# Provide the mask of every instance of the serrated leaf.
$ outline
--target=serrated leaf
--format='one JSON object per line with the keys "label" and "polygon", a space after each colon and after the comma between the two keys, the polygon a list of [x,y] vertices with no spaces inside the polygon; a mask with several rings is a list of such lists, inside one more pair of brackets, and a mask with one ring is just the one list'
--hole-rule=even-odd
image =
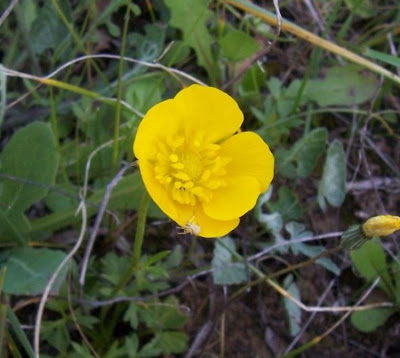
{"label": "serrated leaf", "polygon": [[219,42],[222,49],[227,59],[234,62],[241,61],[251,56],[259,50],[260,46],[258,42],[252,37],[240,30],[234,30],[229,32],[221,38]]}
{"label": "serrated leaf", "polygon": [[[49,279],[66,255],[61,251],[42,248],[36,249],[30,247],[14,248],[8,251],[7,259],[2,262],[2,266],[7,266],[7,271],[3,291],[10,294],[23,295],[37,295],[42,293],[47,284]],[[55,283],[53,284],[51,292],[56,293],[64,281],[67,271],[67,266],[59,274]]]}
{"label": "serrated leaf", "polygon": [[366,333],[374,331],[377,328],[385,323],[389,317],[393,314],[393,310],[389,308],[374,308],[376,309],[365,310],[352,312],[351,317],[351,322],[355,328],[362,332]]}
{"label": "serrated leaf", "polygon": [[299,177],[307,177],[313,170],[319,158],[323,153],[326,145],[327,137],[327,130],[324,128],[316,128],[305,136],[296,142],[292,148],[281,156],[280,161],[277,160],[277,165],[279,172],[286,173],[285,167],[289,166],[294,162],[296,165],[296,172]]}
{"label": "serrated leaf", "polygon": [[182,31],[185,44],[193,48],[196,53],[198,64],[207,70],[211,76],[213,59],[211,51],[211,46],[213,39],[207,29],[207,23],[212,14],[208,9],[209,0],[187,0],[183,1],[169,0],[165,0],[165,4],[169,9],[171,14],[170,25],[179,29]]}
{"label": "serrated leaf", "polygon": [[212,272],[214,284],[224,285],[237,284],[247,281],[247,272],[244,263],[240,262],[234,262],[232,252],[236,249],[234,241],[229,237],[225,237],[214,241],[215,243],[213,254],[212,265],[213,272]]}
{"label": "serrated leaf", "polygon": [[161,302],[154,301],[151,305],[145,307],[139,306],[138,309],[138,313],[141,320],[145,322],[148,327],[153,329],[157,331],[164,330],[177,330],[182,329],[187,319],[187,318],[180,310],[179,303],[177,299],[173,296],[169,296],[165,301]]}
{"label": "serrated leaf", "polygon": [[346,193],[346,160],[344,150],[342,145],[338,140],[334,140],[330,145],[328,149],[321,179],[318,190],[318,201],[322,210],[326,210],[325,198],[331,206],[340,207],[344,201]]}
{"label": "serrated leaf", "polygon": [[[304,243],[293,243],[290,247],[295,254],[300,253],[308,257],[313,258],[319,255],[324,251],[323,247],[315,245],[308,245]],[[306,230],[304,225],[300,223],[294,222],[290,222],[284,227],[290,235],[290,240],[296,240],[313,236],[312,232]],[[338,276],[340,273],[340,268],[330,259],[326,257],[316,259],[316,263],[324,267]]]}
{"label": "serrated leaf", "polygon": [[139,322],[138,315],[138,307],[136,302],[130,302],[128,308],[125,312],[123,319],[124,322],[129,322],[130,326],[134,329],[136,330],[138,326]]}
{"label": "serrated leaf", "polygon": [[[272,233],[274,239],[273,243],[264,244],[260,245],[262,249],[264,249],[277,243],[288,241],[282,236],[281,231],[283,227],[283,223],[282,216],[276,212],[271,214],[267,214],[263,213],[262,209],[263,205],[269,201],[271,197],[273,189],[273,185],[271,185],[270,189],[259,197],[258,201],[254,210],[255,216],[259,223],[267,230]],[[284,253],[288,251],[288,246],[283,245],[283,246],[276,249],[279,252]]]}
{"label": "serrated leaf", "polygon": [[187,347],[188,336],[183,332],[167,331],[163,331],[156,334],[155,340],[156,338],[158,341],[158,345],[163,353],[166,355],[183,353]]}

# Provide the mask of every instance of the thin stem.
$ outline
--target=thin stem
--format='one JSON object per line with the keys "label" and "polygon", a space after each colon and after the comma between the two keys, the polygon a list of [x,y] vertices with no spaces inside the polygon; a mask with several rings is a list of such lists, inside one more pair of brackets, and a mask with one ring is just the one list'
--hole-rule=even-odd
{"label": "thin stem", "polygon": [[122,288],[123,288],[135,272],[137,271],[139,264],[144,236],[146,220],[148,207],[150,202],[150,197],[146,191],[143,196],[140,205],[138,213],[138,219],[136,232],[135,237],[131,264],[129,268],[125,273],[120,281],[115,287],[112,292],[111,296],[113,296]]}
{"label": "thin stem", "polygon": [[125,52],[127,35],[128,29],[130,10],[130,5],[128,4],[126,8],[124,28],[123,29],[121,48],[121,52],[120,54],[121,58],[119,64],[118,70],[117,93],[117,97],[115,109],[114,137],[113,149],[113,153],[112,158],[113,168],[116,169],[118,164],[119,148],[119,134],[120,124],[121,110],[122,88],[122,82],[123,68],[124,62],[123,60]]}
{"label": "thin stem", "polygon": [[137,229],[136,231],[134,245],[132,259],[132,273],[136,271],[137,267],[138,267],[141,254],[141,250],[143,242],[146,222],[147,212],[149,205],[150,201],[150,197],[146,190],[142,198],[138,214],[138,218]]}

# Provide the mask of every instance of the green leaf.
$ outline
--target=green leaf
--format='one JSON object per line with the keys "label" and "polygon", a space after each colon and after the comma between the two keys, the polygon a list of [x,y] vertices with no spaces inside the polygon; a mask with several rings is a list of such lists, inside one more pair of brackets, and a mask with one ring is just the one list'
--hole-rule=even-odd
{"label": "green leaf", "polygon": [[354,265],[361,276],[369,282],[374,281],[377,277],[381,277],[382,280],[379,285],[383,289],[385,290],[389,297],[392,297],[393,285],[389,274],[384,250],[379,239],[374,239],[366,242],[358,249],[350,251],[350,256]]}
{"label": "green leaf", "polygon": [[[290,246],[292,251],[296,254],[301,253],[308,257],[313,258],[321,254],[325,250],[323,247],[315,245],[308,245],[304,243],[294,243]],[[306,230],[304,225],[300,223],[294,222],[290,222],[284,227],[290,235],[290,240],[300,239],[313,236],[312,232]],[[323,257],[316,260],[316,263],[324,267],[338,276],[340,273],[340,268],[330,259],[326,257]]]}
{"label": "green leaf", "polygon": [[186,350],[187,346],[188,336],[183,332],[167,331],[163,331],[156,334],[155,340],[156,338],[158,341],[158,345],[163,353],[167,355],[170,354],[177,354],[182,353]]}
{"label": "green leaf", "polygon": [[[141,179],[140,174],[137,172],[121,179],[112,192],[107,208],[112,210],[121,209],[138,209],[140,201],[145,189]],[[76,211],[76,208],[72,208],[64,211],[53,213],[41,218],[32,221],[32,227],[30,231],[30,235],[36,235],[39,233],[53,231],[70,225],[80,221],[80,217],[75,215]],[[89,199],[91,205],[87,204],[87,215],[90,217],[97,213],[98,209],[97,205],[101,203],[105,193],[105,188],[102,188],[94,193]],[[165,216],[155,204],[151,202],[149,209],[149,216],[155,218],[165,218]]]}
{"label": "green leaf", "polygon": [[179,354],[185,351],[187,347],[187,338],[186,334],[182,332],[168,331],[164,331],[162,332],[157,332],[154,338],[143,347],[140,351],[138,356],[142,358],[149,357],[157,357],[161,355]]}
{"label": "green leaf", "polygon": [[[32,25],[32,28],[29,34],[31,41],[33,51],[37,54],[41,54],[48,49],[54,49],[64,42],[69,40],[70,38],[68,29],[60,18],[56,10],[50,1],[45,3],[39,10],[36,18]],[[71,22],[71,11],[69,2],[65,0],[57,1],[58,5],[66,18]]]}
{"label": "green leaf", "polygon": [[7,203],[6,214],[10,214],[12,212],[21,213],[46,195],[48,191],[47,186],[54,184],[59,161],[59,156],[54,135],[49,125],[41,122],[35,122],[19,130],[11,139],[5,148],[2,154],[2,172],[8,175],[20,178],[24,180],[8,180],[4,181],[0,198],[0,202]]}
{"label": "green leaf", "polygon": [[371,17],[375,15],[376,17],[376,12],[373,6],[373,2],[370,1],[372,0],[345,0],[345,2],[348,8],[355,14],[361,17],[366,18]]}
{"label": "green leaf", "polygon": [[[7,271],[4,284],[4,292],[11,294],[22,295],[37,295],[42,293],[53,273],[65,257],[65,253],[57,250],[51,250],[43,248],[37,249],[29,247],[23,247],[10,250],[5,254],[6,258],[1,265],[7,267]],[[67,271],[66,266],[59,275],[52,287],[52,292],[56,293],[64,281]]]}
{"label": "green leaf", "polygon": [[187,319],[187,317],[181,312],[178,300],[174,296],[169,296],[165,301],[161,302],[155,301],[151,304],[145,307],[141,306],[138,306],[138,313],[141,320],[145,322],[147,326],[155,331],[166,330],[178,330],[182,329]]}
{"label": "green leaf", "polygon": [[340,207],[344,201],[346,193],[346,162],[344,150],[342,145],[338,140],[334,140],[330,145],[328,149],[322,176],[318,190],[318,201],[322,210],[325,211],[326,207],[325,198],[331,206]]}
{"label": "green leaf", "polygon": [[296,174],[301,177],[306,177],[311,174],[312,171],[316,165],[318,160],[323,153],[326,145],[327,137],[327,130],[324,128],[316,128],[305,136],[296,142],[291,149],[280,153],[276,161],[278,170],[284,175],[289,177],[293,175],[293,173],[288,171],[287,167],[289,167],[295,163],[296,165]]}
{"label": "green leaf", "polygon": [[7,216],[4,210],[0,207],[0,242],[12,242],[14,241],[19,243],[20,245],[24,245],[27,241],[25,234],[21,229],[21,225],[16,225],[16,222]]}
{"label": "green leaf", "polygon": [[351,317],[351,322],[355,328],[362,332],[367,333],[374,331],[377,328],[385,323],[389,317],[393,314],[393,310],[389,308],[374,308],[376,309],[365,310],[352,312]]}
{"label": "green leaf", "polygon": [[138,315],[138,306],[136,302],[130,302],[128,308],[125,312],[123,319],[124,322],[129,322],[130,326],[134,329],[136,330],[138,326],[139,322]]}
{"label": "green leaf", "polygon": [[212,67],[213,59],[211,51],[211,46],[213,39],[209,33],[207,27],[207,23],[212,14],[208,9],[209,0],[187,0],[183,1],[169,0],[165,0],[165,4],[169,9],[171,14],[170,25],[179,29],[182,31],[185,44],[193,48],[196,53],[198,64],[207,70],[211,78],[212,72],[213,72]]}
{"label": "green leaf", "polygon": [[161,101],[164,90],[164,86],[160,76],[153,76],[155,77],[139,79],[133,82],[127,88],[125,92],[126,100],[129,103],[135,103],[135,108],[143,113],[145,113],[153,106]]}
{"label": "green leaf", "polygon": [[365,52],[364,51],[365,56],[384,62],[384,63],[392,65],[396,67],[400,67],[400,58],[396,56],[395,56],[368,48]]}
{"label": "green leaf", "polygon": [[251,56],[255,53],[260,49],[260,45],[254,38],[239,30],[234,30],[229,32],[221,38],[219,42],[222,49],[224,53],[228,60],[236,62],[241,61]]}
{"label": "green leaf", "polygon": [[361,67],[354,65],[348,65],[346,66],[330,68],[323,79],[310,80],[305,87],[303,98],[303,103],[309,101],[315,101],[321,107],[338,105],[343,106],[352,106],[358,104],[362,104],[373,97],[379,84],[378,79],[372,74]]}
{"label": "green leaf", "polygon": [[244,263],[240,262],[233,262],[233,258],[232,251],[236,251],[235,242],[229,237],[225,237],[214,241],[215,243],[213,254],[212,265],[213,272],[212,272],[214,284],[223,285],[238,284],[247,281],[247,272]]}
{"label": "green leaf", "polygon": [[298,199],[291,190],[287,187],[279,187],[278,194],[279,198],[277,202],[269,202],[268,207],[272,209],[272,211],[280,213],[284,221],[295,220],[299,218],[302,214],[302,209]]}
{"label": "green leaf", "polygon": [[[264,249],[277,243],[288,241],[284,239],[281,233],[283,226],[283,222],[281,214],[277,212],[270,214],[264,214],[262,208],[264,204],[268,203],[272,194],[273,186],[271,186],[269,190],[260,196],[255,207],[254,212],[256,218],[259,223],[267,230],[273,235],[274,239],[273,243],[264,244],[260,245],[262,249]],[[277,248],[276,250],[279,252],[284,253],[288,251],[288,246],[283,245],[283,246]]]}

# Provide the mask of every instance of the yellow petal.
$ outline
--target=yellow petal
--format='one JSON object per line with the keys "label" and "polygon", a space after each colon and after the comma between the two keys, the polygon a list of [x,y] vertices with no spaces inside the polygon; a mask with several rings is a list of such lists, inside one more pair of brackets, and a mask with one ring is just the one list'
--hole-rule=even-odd
{"label": "yellow petal", "polygon": [[182,226],[190,220],[194,216],[194,212],[195,208],[187,205],[183,205],[179,203],[172,199],[170,192],[167,191],[165,186],[158,182],[155,178],[154,169],[150,162],[146,160],[139,160],[139,166],[143,181],[148,192],[153,201],[157,204],[164,213],[180,225]]}
{"label": "yellow petal", "polygon": [[201,209],[197,211],[196,210],[196,214],[195,218],[197,223],[200,228],[199,236],[206,238],[216,238],[224,236],[237,227],[240,221],[239,218],[231,219],[233,220],[224,221],[216,220],[209,217]]}
{"label": "yellow petal", "polygon": [[236,102],[232,97],[216,88],[197,85],[191,85],[178,93],[174,99],[180,112],[184,112],[186,134],[190,136],[193,135],[193,131],[198,132],[205,132],[208,143],[215,143],[235,133],[240,127],[243,121],[243,114]]}
{"label": "yellow petal", "polygon": [[160,139],[164,140],[169,137],[173,136],[182,126],[183,118],[174,100],[166,100],[152,107],[146,114],[139,125],[133,147],[134,153],[137,159],[146,158],[154,157],[157,146],[155,145]]}
{"label": "yellow petal", "polygon": [[214,191],[214,194],[210,202],[203,204],[203,208],[206,215],[217,220],[231,220],[239,217],[243,215],[254,207],[260,192],[260,186],[258,181],[256,178],[247,176],[237,176],[227,179],[227,185]]}
{"label": "yellow petal", "polygon": [[222,156],[231,158],[233,160],[225,166],[229,176],[250,176],[256,178],[260,184],[260,193],[264,192],[269,186],[272,180],[274,173],[274,158],[267,144],[262,139],[260,136],[252,132],[243,132],[229,138],[221,144],[221,149],[220,153]]}

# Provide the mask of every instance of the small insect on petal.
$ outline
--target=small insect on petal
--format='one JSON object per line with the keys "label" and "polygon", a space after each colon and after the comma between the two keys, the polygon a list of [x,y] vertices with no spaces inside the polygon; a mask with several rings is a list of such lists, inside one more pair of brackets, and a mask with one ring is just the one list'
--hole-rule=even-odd
{"label": "small insect on petal", "polygon": [[201,230],[199,224],[198,226],[195,220],[195,218],[194,216],[183,226],[178,228],[180,231],[177,233],[182,235],[185,234],[190,234],[196,236],[200,233]]}

